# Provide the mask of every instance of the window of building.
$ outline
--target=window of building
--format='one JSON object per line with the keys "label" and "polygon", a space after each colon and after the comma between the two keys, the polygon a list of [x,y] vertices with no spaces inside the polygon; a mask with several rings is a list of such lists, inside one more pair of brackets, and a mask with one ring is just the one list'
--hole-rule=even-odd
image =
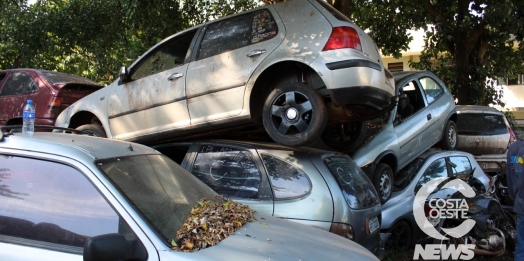
{"label": "window of building", "polygon": [[403,62],[397,62],[395,63],[388,63],[388,70],[391,72],[398,72],[403,71]]}

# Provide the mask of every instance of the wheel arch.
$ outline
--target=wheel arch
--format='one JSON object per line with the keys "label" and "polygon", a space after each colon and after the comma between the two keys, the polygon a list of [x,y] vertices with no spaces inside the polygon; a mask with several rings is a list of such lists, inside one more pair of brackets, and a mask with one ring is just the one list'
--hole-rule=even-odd
{"label": "wheel arch", "polygon": [[249,110],[252,118],[258,126],[262,126],[262,112],[265,100],[274,88],[280,83],[288,81],[289,82],[303,82],[315,89],[325,100],[328,95],[326,86],[318,73],[311,67],[304,63],[297,61],[280,61],[269,66],[260,73],[254,82],[248,98]]}
{"label": "wheel arch", "polygon": [[394,174],[397,173],[398,169],[398,162],[397,157],[393,151],[389,150],[381,153],[376,159],[374,163],[376,164],[383,163],[389,166],[392,170]]}
{"label": "wheel arch", "polygon": [[101,121],[98,116],[97,116],[91,112],[87,111],[78,111],[70,118],[69,125],[68,127],[74,129],[86,124],[95,124],[101,126],[105,129],[106,134],[108,134],[108,130]]}

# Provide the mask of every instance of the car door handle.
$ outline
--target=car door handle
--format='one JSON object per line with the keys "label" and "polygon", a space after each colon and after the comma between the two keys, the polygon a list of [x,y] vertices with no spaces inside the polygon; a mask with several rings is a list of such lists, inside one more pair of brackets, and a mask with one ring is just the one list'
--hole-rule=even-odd
{"label": "car door handle", "polygon": [[428,121],[432,119],[432,115],[430,113],[429,115],[428,113],[427,118]]}
{"label": "car door handle", "polygon": [[264,49],[259,49],[251,51],[249,54],[246,55],[249,57],[257,56],[262,54],[266,52],[266,50]]}
{"label": "car door handle", "polygon": [[169,76],[168,80],[171,81],[173,81],[183,76],[185,74],[181,73],[174,73],[170,76]]}

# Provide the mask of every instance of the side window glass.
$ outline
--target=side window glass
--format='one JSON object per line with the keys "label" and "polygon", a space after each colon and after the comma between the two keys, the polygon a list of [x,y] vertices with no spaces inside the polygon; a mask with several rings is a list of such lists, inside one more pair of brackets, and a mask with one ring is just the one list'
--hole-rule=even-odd
{"label": "side window glass", "polygon": [[445,158],[441,158],[431,163],[417,183],[416,187],[415,188],[415,192],[419,192],[417,191],[425,184],[431,180],[442,177],[447,178],[448,176]]}
{"label": "side window glass", "polygon": [[270,177],[271,184],[274,194],[275,199],[283,199],[300,197],[309,194],[312,188],[310,180],[304,172],[298,168],[278,158],[266,154],[262,154],[262,159]]}
{"label": "side window glass", "polygon": [[205,183],[218,193],[228,197],[253,198],[258,198],[261,181],[261,174],[250,152],[234,148],[218,146],[205,145],[200,148],[191,171],[194,175]]}
{"label": "side window glass", "polygon": [[165,71],[184,64],[191,42],[197,30],[195,30],[171,40],[159,48],[148,54],[148,56],[142,59],[137,68],[134,68],[130,79],[135,80]]}
{"label": "side window glass", "polygon": [[237,16],[210,24],[207,27],[198,54],[198,59],[202,59],[249,45],[255,43],[271,39],[276,36],[278,29],[274,19],[267,8],[257,11]]}
{"label": "side window glass", "polygon": [[4,155],[0,155],[0,235],[3,235],[63,245],[78,247],[83,247],[85,240],[90,237],[103,234],[118,233],[119,229],[119,217],[116,213],[83,174],[76,169],[63,164],[41,160]]}
{"label": "side window glass", "polygon": [[455,156],[453,157],[449,157],[449,159],[452,164],[450,164],[452,167],[452,174],[456,174],[458,178],[462,178],[468,176],[472,171],[472,167],[470,162],[468,158],[467,157],[459,156]]}
{"label": "side window glass", "polygon": [[26,94],[38,91],[39,89],[36,84],[30,76],[24,73],[20,72],[16,72],[9,75],[9,77],[7,78],[3,88],[1,90],[0,96]]}
{"label": "side window glass", "polygon": [[428,103],[429,104],[433,102],[439,96],[444,92],[441,86],[436,82],[432,79],[428,77],[420,78],[420,82],[425,92]]}

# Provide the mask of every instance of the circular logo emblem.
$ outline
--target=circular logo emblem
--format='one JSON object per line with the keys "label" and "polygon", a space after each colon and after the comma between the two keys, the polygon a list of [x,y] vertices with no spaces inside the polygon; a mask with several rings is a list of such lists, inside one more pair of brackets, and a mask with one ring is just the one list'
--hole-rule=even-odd
{"label": "circular logo emblem", "polygon": [[[428,219],[425,214],[425,207],[429,197],[440,184],[448,180],[450,178],[437,178],[428,182],[418,190],[413,203],[413,213],[417,224],[424,233],[436,239],[445,240],[450,236],[457,238],[461,237],[468,233],[475,225],[475,221],[471,219],[467,219],[458,226],[453,228],[441,228],[445,235],[442,235]],[[437,203],[432,206],[442,207],[446,207],[446,212],[440,212],[436,209],[431,209],[432,205],[430,203],[430,212],[432,217],[445,218],[451,215],[459,215],[467,210],[467,203],[465,202],[465,198],[471,198],[475,196],[475,192],[467,183],[460,179],[454,179],[441,186],[440,191],[448,188],[453,189],[459,192],[465,197],[460,200],[444,198],[437,199],[433,199],[429,202]]]}

